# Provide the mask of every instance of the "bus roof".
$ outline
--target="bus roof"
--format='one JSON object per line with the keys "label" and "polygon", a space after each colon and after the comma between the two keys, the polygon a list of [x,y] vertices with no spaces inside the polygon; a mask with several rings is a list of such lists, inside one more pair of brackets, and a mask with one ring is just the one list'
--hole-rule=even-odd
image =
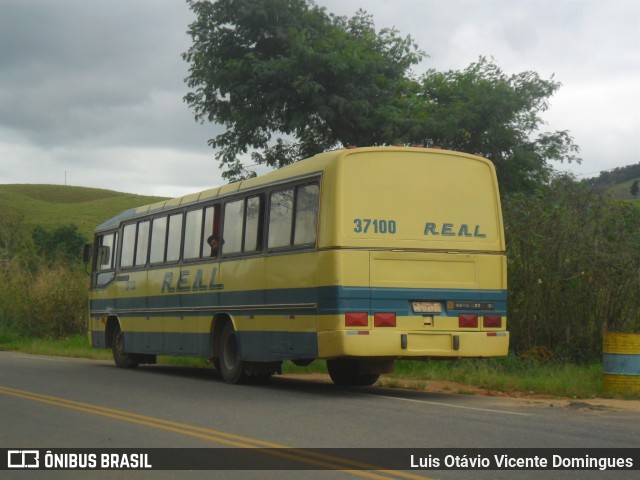
{"label": "bus roof", "polygon": [[446,155],[465,156],[490,164],[490,161],[481,157],[464,153],[439,149],[416,147],[384,146],[382,147],[371,147],[349,148],[325,152],[254,178],[248,179],[163,201],[126,210],[97,226],[95,232],[101,232],[117,228],[121,222],[197,203],[224,197],[240,192],[276,184],[296,178],[300,178],[323,172],[328,165],[351,154],[373,152],[428,152],[433,154]]}

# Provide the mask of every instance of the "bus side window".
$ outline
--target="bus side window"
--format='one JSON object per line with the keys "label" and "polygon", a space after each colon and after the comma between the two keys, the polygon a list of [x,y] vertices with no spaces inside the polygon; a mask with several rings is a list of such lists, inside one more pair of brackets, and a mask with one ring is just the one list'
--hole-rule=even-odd
{"label": "bus side window", "polygon": [[167,244],[166,261],[169,262],[174,262],[179,260],[180,254],[182,235],[182,225],[183,213],[172,215],[169,218],[169,223]]}
{"label": "bus side window", "polygon": [[147,257],[149,244],[149,226],[150,222],[147,220],[145,221],[139,222],[138,227],[136,246],[135,262],[135,266],[142,266],[146,265],[147,261]]}
{"label": "bus side window", "polygon": [[244,199],[235,201],[225,204],[223,235],[223,253],[226,254],[240,253],[242,250],[242,238],[244,215]]}
{"label": "bus side window", "polygon": [[202,237],[202,249],[201,256],[204,258],[217,256],[219,248],[214,251],[208,242],[209,237],[213,236],[217,239],[220,239],[219,211],[219,205],[216,205],[205,208],[204,221],[204,227]]}
{"label": "bus side window", "polygon": [[[100,245],[98,249],[97,270],[102,271],[110,269],[111,261],[112,247],[108,245]],[[105,238],[101,238],[102,241]]]}
{"label": "bus side window", "polygon": [[248,197],[246,201],[245,224],[245,228],[243,248],[243,252],[253,252],[261,250],[261,240],[262,234],[261,221],[263,217],[262,212],[262,197],[260,196]]}
{"label": "bus side window", "polygon": [[286,190],[272,193],[270,199],[269,227],[268,240],[268,247],[273,248],[286,247],[290,246],[291,240],[291,233],[293,214],[293,205],[294,189]]}
{"label": "bus side window", "polygon": [[258,195],[239,200],[230,202],[225,204],[223,254],[245,253],[251,253],[261,250],[262,226],[262,196]]}
{"label": "bus side window", "polygon": [[134,260],[136,232],[136,224],[134,223],[125,226],[123,230],[122,241],[122,247],[120,263],[120,267],[128,267],[133,266]]}
{"label": "bus side window", "polygon": [[183,251],[183,258],[186,260],[200,258],[202,236],[203,216],[203,212],[202,208],[197,210],[192,210],[187,212],[185,226],[185,235]]}
{"label": "bus side window", "polygon": [[318,218],[319,194],[319,184],[306,185],[298,188],[296,203],[294,245],[302,245],[315,244]]}
{"label": "bus side window", "polygon": [[167,222],[167,216],[156,218],[152,222],[151,239],[150,264],[156,264],[164,262],[164,255],[166,242]]}
{"label": "bus side window", "polygon": [[318,218],[319,184],[308,184],[285,190],[272,193],[270,203],[268,245],[270,249],[277,248],[310,245],[315,244]]}

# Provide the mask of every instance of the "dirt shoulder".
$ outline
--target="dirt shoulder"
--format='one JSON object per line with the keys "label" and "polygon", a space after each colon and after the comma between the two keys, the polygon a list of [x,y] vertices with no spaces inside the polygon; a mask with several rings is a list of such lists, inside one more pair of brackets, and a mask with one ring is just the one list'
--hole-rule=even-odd
{"label": "dirt shoulder", "polygon": [[[532,392],[508,391],[510,392],[493,391],[469,385],[446,381],[420,380],[414,380],[382,377],[376,384],[377,387],[402,389],[438,393],[476,395],[511,399],[520,406],[552,407],[589,410],[620,410],[640,412],[640,400],[610,399],[599,398],[587,399],[576,399],[537,394]],[[331,383],[329,376],[325,374],[287,374],[283,377],[326,383]]]}

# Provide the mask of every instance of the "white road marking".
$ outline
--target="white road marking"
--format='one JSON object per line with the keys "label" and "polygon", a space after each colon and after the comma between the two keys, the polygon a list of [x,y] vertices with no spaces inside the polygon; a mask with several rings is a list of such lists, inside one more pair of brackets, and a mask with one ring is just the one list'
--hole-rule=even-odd
{"label": "white road marking", "polygon": [[427,404],[453,408],[477,411],[520,416],[531,416],[531,414],[501,410],[472,407],[451,404],[440,402],[412,399],[386,395],[366,394],[368,393],[350,392],[359,395],[390,399],[416,403]]}

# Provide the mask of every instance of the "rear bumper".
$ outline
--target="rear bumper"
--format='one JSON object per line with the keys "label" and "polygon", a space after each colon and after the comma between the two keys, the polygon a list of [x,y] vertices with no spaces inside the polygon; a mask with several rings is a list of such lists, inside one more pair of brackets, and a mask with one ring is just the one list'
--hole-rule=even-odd
{"label": "rear bumper", "polygon": [[509,331],[487,332],[421,332],[396,330],[392,331],[376,330],[341,330],[335,331],[318,332],[319,358],[331,358],[344,356],[365,357],[423,358],[428,357],[453,358],[460,357],[490,357],[507,355],[509,343]]}

